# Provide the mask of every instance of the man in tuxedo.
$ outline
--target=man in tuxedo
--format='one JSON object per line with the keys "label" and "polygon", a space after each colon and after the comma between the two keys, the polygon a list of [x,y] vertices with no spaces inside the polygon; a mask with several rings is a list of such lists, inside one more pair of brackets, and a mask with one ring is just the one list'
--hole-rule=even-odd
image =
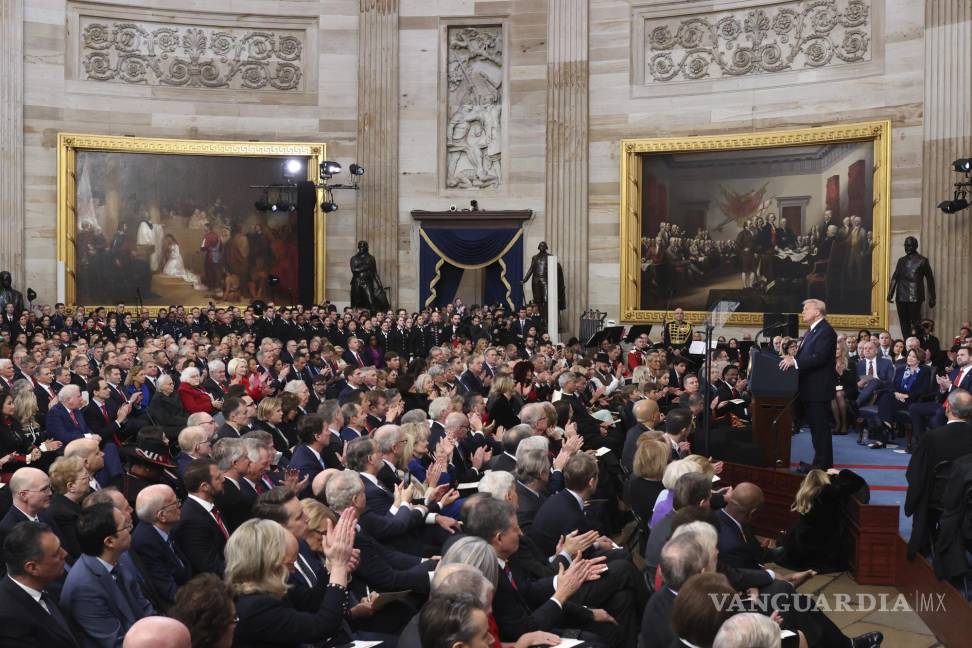
{"label": "man in tuxedo", "polygon": [[215,505],[215,497],[222,493],[223,483],[222,475],[212,459],[198,459],[189,464],[183,475],[183,482],[189,494],[183,504],[180,522],[175,528],[172,535],[188,559],[194,575],[207,572],[219,575],[223,574],[225,565],[223,552],[229,533],[219,511]]}
{"label": "man in tuxedo", "polygon": [[[803,301],[802,320],[810,327],[795,356],[784,356],[779,365],[781,370],[797,369],[799,373],[798,382],[800,408],[804,420],[809,424],[815,454],[812,467],[826,470],[833,466],[833,451],[830,424],[830,405],[836,390],[836,373],[834,369],[834,360],[836,352],[836,333],[826,319],[826,304],[816,298]],[[801,466],[801,470],[808,471],[809,467]]]}
{"label": "man in tuxedo", "polygon": [[141,590],[137,575],[122,557],[131,547],[132,524],[123,513],[110,504],[100,503],[84,509],[78,521],[78,537],[83,553],[68,574],[60,599],[62,606],[81,631],[83,644],[87,646],[120,646],[129,628],[141,618],[154,615],[155,611]]}
{"label": "man in tuxedo", "polygon": [[0,580],[0,646],[53,646],[76,648],[81,647],[67,619],[55,601],[43,590],[64,576],[65,552],[58,537],[45,523],[24,522],[13,528],[4,540],[3,551],[8,577]]}
{"label": "man in tuxedo", "polygon": [[931,427],[942,427],[946,422],[945,402],[949,393],[956,389],[962,389],[966,391],[972,391],[972,355],[968,347],[960,347],[955,354],[954,369],[945,376],[937,377],[940,398],[932,401],[915,403],[910,406],[908,411],[913,427],[913,436],[914,440],[920,440],[930,422]]}
{"label": "man in tuxedo", "polygon": [[221,514],[225,525],[230,534],[251,516],[251,509],[255,498],[241,488],[241,482],[250,465],[250,456],[244,439],[225,438],[217,441],[213,448],[212,457],[223,477],[222,491],[215,495],[214,502]]}
{"label": "man in tuxedo", "polygon": [[964,389],[953,389],[948,395],[945,402],[946,424],[928,432],[920,439],[911,458],[905,477],[909,484],[905,502],[905,514],[913,517],[913,531],[907,547],[911,557],[920,552],[927,553],[930,537],[938,522],[938,515],[930,505],[940,506],[941,502],[933,502],[936,496],[940,498],[943,493],[935,493],[936,466],[942,461],[953,461],[972,452],[972,395]]}
{"label": "man in tuxedo", "polygon": [[164,606],[163,612],[173,605],[177,589],[188,581],[192,575],[188,559],[172,538],[172,532],[180,520],[182,503],[178,500],[174,491],[168,485],[156,484],[145,488],[137,496],[135,510],[141,522],[133,532],[131,551],[136,554],[144,568],[143,577],[151,581],[154,591],[158,593]]}

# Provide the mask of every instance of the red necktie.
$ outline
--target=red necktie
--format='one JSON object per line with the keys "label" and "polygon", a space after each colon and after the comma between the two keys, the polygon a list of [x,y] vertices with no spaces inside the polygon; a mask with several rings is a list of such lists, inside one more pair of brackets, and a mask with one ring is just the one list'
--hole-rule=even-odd
{"label": "red necktie", "polygon": [[868,364],[868,374],[871,378],[875,376],[875,372],[874,361],[869,359]]}
{"label": "red necktie", "polygon": [[518,590],[516,582],[513,576],[511,568],[507,562],[503,569],[504,573],[509,580],[514,589]]}
{"label": "red necktie", "polygon": [[217,508],[214,506],[211,510],[212,515],[216,521],[219,528],[223,534],[225,538],[229,539],[229,534],[227,529]]}
{"label": "red necktie", "polygon": [[261,494],[265,492],[266,488],[262,482],[262,480],[258,480],[258,481],[254,483],[254,488],[257,494]]}
{"label": "red necktie", "polygon": [[103,403],[100,408],[106,423],[106,424],[110,424],[110,420],[105,406]]}
{"label": "red necktie", "polygon": [[69,409],[68,412],[71,419],[73,423],[76,427],[79,426],[78,421],[75,415],[74,411]]}
{"label": "red necktie", "polygon": [[953,382],[953,387],[958,388],[960,385],[962,381],[964,370],[965,369],[960,369],[955,378]]}

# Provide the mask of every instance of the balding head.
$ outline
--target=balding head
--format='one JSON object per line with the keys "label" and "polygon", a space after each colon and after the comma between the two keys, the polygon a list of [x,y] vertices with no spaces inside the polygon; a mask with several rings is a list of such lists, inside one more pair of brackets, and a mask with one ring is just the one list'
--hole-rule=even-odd
{"label": "balding head", "polygon": [[36,468],[27,467],[23,467],[14,472],[9,482],[10,492],[15,495],[22,491],[35,491],[41,489],[50,482],[48,477],[43,471]]}
{"label": "balding head", "polygon": [[172,618],[159,616],[150,616],[141,619],[134,624],[125,635],[123,648],[191,648],[192,644],[189,629],[182,623]]}
{"label": "balding head", "polygon": [[154,484],[145,487],[137,494],[135,510],[139,520],[150,524],[154,524],[159,511],[170,504],[174,504],[177,500],[176,496],[173,490],[170,486],[163,484]]}
{"label": "balding head", "polygon": [[99,448],[99,443],[95,439],[81,438],[69,442],[65,448],[64,453],[64,457],[78,457],[84,460],[88,459],[92,454],[96,453]]}
{"label": "balding head", "polygon": [[947,413],[950,419],[955,420],[969,420],[972,415],[972,395],[967,391],[963,389],[953,389],[947,398]]}
{"label": "balding head", "polygon": [[645,398],[634,404],[633,412],[638,422],[651,428],[658,420],[658,415],[659,409],[656,401],[649,398]]}
{"label": "balding head", "polygon": [[762,505],[764,500],[764,496],[760,487],[752,483],[744,482],[737,485],[732,491],[731,497],[726,506],[729,513],[736,519],[742,521],[749,521],[751,517]]}

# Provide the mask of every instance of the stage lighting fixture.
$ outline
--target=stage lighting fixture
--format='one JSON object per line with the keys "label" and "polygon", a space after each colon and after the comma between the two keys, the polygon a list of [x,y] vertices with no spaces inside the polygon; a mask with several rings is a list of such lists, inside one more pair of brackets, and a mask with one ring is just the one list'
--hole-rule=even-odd
{"label": "stage lighting fixture", "polygon": [[276,275],[268,275],[267,280],[268,286],[272,288],[276,287],[280,282],[280,278]]}
{"label": "stage lighting fixture", "polygon": [[354,176],[360,176],[364,175],[365,171],[364,167],[356,163],[352,163],[349,167],[349,173]]}
{"label": "stage lighting fixture", "polygon": [[330,213],[338,210],[338,205],[332,200],[326,200],[321,203],[321,208],[324,213]]}
{"label": "stage lighting fixture", "polygon": [[291,158],[284,161],[283,166],[283,176],[287,179],[292,179],[298,177],[301,173],[304,167],[304,163],[300,160]]}
{"label": "stage lighting fixture", "polygon": [[263,194],[254,204],[255,209],[261,212],[265,212],[270,210],[270,205],[267,194]]}
{"label": "stage lighting fixture", "polygon": [[953,168],[956,172],[963,173],[972,173],[972,158],[967,158],[963,159],[958,159],[953,162]]}
{"label": "stage lighting fixture", "polygon": [[952,214],[963,210],[969,207],[969,203],[966,197],[966,193],[963,191],[956,191],[952,200],[947,200],[942,202],[937,206],[945,213]]}
{"label": "stage lighting fixture", "polygon": [[343,167],[339,163],[332,161],[325,161],[320,164],[320,174],[322,178],[330,178],[337,174],[341,173]]}
{"label": "stage lighting fixture", "polygon": [[276,202],[271,205],[271,211],[276,212],[289,212],[297,209],[295,204],[282,200],[277,202]]}

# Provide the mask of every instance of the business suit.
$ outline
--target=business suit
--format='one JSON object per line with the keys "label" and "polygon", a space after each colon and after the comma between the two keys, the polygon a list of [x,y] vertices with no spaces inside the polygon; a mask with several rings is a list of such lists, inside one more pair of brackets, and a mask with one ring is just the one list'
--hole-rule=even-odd
{"label": "business suit", "polygon": [[288,648],[311,644],[315,645],[338,634],[341,630],[343,618],[343,600],[345,593],[341,588],[327,588],[324,601],[315,613],[297,611],[286,598],[281,599],[265,593],[242,594],[236,601],[236,614],[239,620],[236,626],[233,644],[234,648],[264,648],[271,647]]}
{"label": "business suit", "polygon": [[813,461],[813,467],[826,469],[833,466],[833,451],[830,424],[830,404],[836,392],[836,373],[834,369],[834,360],[836,352],[836,333],[826,319],[820,319],[805,335],[795,357],[798,372],[799,400],[803,416],[810,427],[815,455]]}
{"label": "business suit", "polygon": [[173,604],[177,589],[188,581],[193,576],[188,559],[171,537],[172,544],[167,544],[155,527],[147,523],[142,523],[137,526],[132,534],[132,542],[130,553],[134,553],[138,558],[143,570],[142,576],[151,582],[167,609]]}
{"label": "business suit", "polygon": [[30,646],[36,648],[51,646],[71,648],[80,648],[80,644],[63,612],[50,596],[44,595],[44,601],[50,612],[45,611],[37,601],[9,578],[3,577],[0,581],[0,647],[7,648]]}
{"label": "business suit", "polygon": [[93,648],[121,647],[126,632],[139,619],[156,613],[139,588],[136,575],[120,562],[113,568],[117,576],[117,582],[95,556],[85,554],[80,557],[68,574],[59,602],[81,630],[80,638],[82,646]]}
{"label": "business suit", "polygon": [[[933,379],[932,378],[933,370],[927,366],[919,365],[916,369],[917,373],[910,376],[910,385],[906,387],[905,374],[908,369],[907,366],[897,367],[890,391],[891,396],[881,414],[883,420],[889,421],[893,420],[895,412],[908,409],[931,393]],[[909,394],[904,402],[899,401],[894,397],[895,392]]]}
{"label": "business suit", "polygon": [[[909,408],[909,415],[911,419],[914,439],[920,439],[928,427],[936,428],[946,424],[946,417],[944,409],[944,402],[951,390],[955,388],[955,383],[962,369],[956,368],[947,374],[951,384],[947,391],[940,392],[938,398],[928,402],[916,403]],[[972,368],[964,372],[957,387],[972,392]]]}
{"label": "business suit", "polygon": [[216,400],[225,400],[225,387],[221,385],[211,378],[207,376],[207,378],[202,383],[202,388],[212,396]]}
{"label": "business suit", "polygon": [[676,598],[676,594],[667,587],[663,586],[660,590],[654,593],[644,610],[639,638],[639,648],[649,648],[669,646],[676,638],[671,625],[671,616]]}
{"label": "business suit", "polygon": [[45,417],[45,431],[55,440],[60,441],[65,445],[72,441],[83,437],[91,432],[85,421],[82,412],[75,410],[73,419],[64,405],[60,403],[50,409]]}
{"label": "business suit", "polygon": [[436,563],[407,554],[382,544],[361,527],[355,535],[354,547],[359,549],[361,555],[358,569],[355,572],[355,580],[359,580],[369,586],[372,590],[389,592],[407,590],[411,590],[421,595],[428,595],[430,591],[430,581],[429,574],[435,567]]}
{"label": "business suit", "polygon": [[41,416],[45,416],[49,408],[51,400],[56,398],[57,392],[54,388],[53,382],[51,385],[43,385],[39,383],[35,383],[33,390],[37,401],[38,411]]}
{"label": "business suit", "polygon": [[542,504],[546,501],[547,497],[546,492],[535,493],[517,479],[515,486],[517,491],[518,499],[517,516],[519,525],[524,533],[528,532]]}
{"label": "business suit", "polygon": [[572,492],[567,490],[563,490],[549,497],[540,507],[530,528],[529,535],[545,555],[553,555],[561,535],[565,535],[575,530],[584,533],[591,530],[602,531],[585,514],[584,510]]}
{"label": "business suit", "polygon": [[173,532],[174,539],[188,559],[194,575],[206,572],[223,575],[225,564],[223,553],[227,538],[220,529],[212,515],[191,497],[187,497],[183,505],[180,522]]}
{"label": "business suit", "polygon": [[380,483],[388,490],[393,492],[396,486],[400,485],[402,481],[398,474],[397,469],[393,468],[387,462],[383,461],[376,477]]}
{"label": "business suit", "polygon": [[233,425],[228,422],[226,422],[218,429],[217,434],[218,439],[227,438],[239,438],[242,436],[242,432],[236,429]]}
{"label": "business suit", "polygon": [[251,497],[248,489],[245,493],[241,486],[242,478],[235,481],[228,477],[224,476],[223,481],[223,492],[215,497],[216,506],[220,512],[225,525],[230,534],[246,521],[253,517],[252,512],[255,496]]}
{"label": "business suit", "polygon": [[104,404],[104,412],[102,406],[92,399],[88,405],[84,407],[82,411],[85,422],[91,432],[100,436],[103,442],[116,442],[120,444],[122,439],[122,426],[117,423],[116,419],[112,416],[107,404]]}
{"label": "business suit", "polygon": [[629,474],[633,472],[633,461],[637,450],[638,440],[642,434],[650,429],[646,426],[640,423],[636,423],[627,430],[621,456],[621,464],[627,472]]}
{"label": "business suit", "polygon": [[515,473],[516,467],[517,465],[515,457],[504,452],[496,455],[487,463],[487,469],[494,471],[503,471],[511,473]]}
{"label": "business suit", "polygon": [[908,545],[908,552],[910,557],[927,550],[931,532],[937,522],[929,513],[928,506],[933,494],[935,480],[934,475],[935,466],[941,461],[954,461],[972,452],[972,423],[954,421],[926,433],[921,439],[914,450],[906,472],[906,478],[909,485],[905,501],[905,514],[913,517],[913,529]]}

